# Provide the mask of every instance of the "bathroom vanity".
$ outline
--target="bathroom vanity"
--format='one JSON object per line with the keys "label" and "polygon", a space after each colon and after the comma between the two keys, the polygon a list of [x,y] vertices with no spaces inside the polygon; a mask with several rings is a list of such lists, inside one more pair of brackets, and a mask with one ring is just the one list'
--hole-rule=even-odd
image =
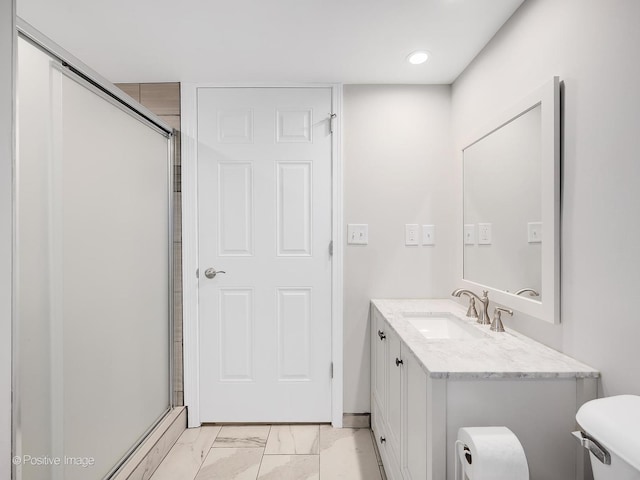
{"label": "bathroom vanity", "polygon": [[465,316],[466,310],[451,300],[371,300],[371,350],[372,360],[371,393],[372,427],[388,478],[395,480],[454,480],[454,445],[458,429],[465,426],[506,426],[518,436],[527,456],[531,478],[536,480],[585,479],[586,459],[571,434],[575,427],[575,412],[584,402],[596,398],[598,372],[586,365],[513,331],[493,332]]}

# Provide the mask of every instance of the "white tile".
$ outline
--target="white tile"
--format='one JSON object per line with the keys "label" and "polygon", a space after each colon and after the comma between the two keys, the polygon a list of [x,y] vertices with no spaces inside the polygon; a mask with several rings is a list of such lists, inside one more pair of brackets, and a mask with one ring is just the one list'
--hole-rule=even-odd
{"label": "white tile", "polygon": [[[208,427],[186,430],[154,475],[152,480],[221,480],[308,480],[386,480],[383,469],[378,464],[370,431],[366,429],[334,429],[329,426],[305,425],[280,425],[276,426],[238,426]],[[250,447],[226,447],[231,444],[246,444]],[[314,451],[320,454],[302,454],[303,451]],[[297,454],[276,453],[294,450]],[[260,447],[266,443],[268,451]]]}
{"label": "white tile", "polygon": [[321,480],[380,480],[381,476],[370,432],[368,429],[335,429],[330,426],[321,425],[320,430],[320,464]]}
{"label": "white tile", "polygon": [[187,429],[178,440],[174,446],[153,475],[152,480],[171,480],[180,479],[189,480],[194,479],[204,461],[221,427],[213,426],[205,426],[200,428]]}
{"label": "white tile", "polygon": [[262,460],[258,476],[258,480],[319,480],[319,455],[265,455]]}
{"label": "white tile", "polygon": [[236,448],[245,447],[258,447],[260,448],[265,447],[271,426],[223,426],[216,439],[213,446],[215,448],[227,448],[232,447]]}
{"label": "white tile", "polygon": [[307,455],[317,455],[319,452],[319,425],[275,425],[271,427],[265,450],[265,454],[284,454]]}
{"label": "white tile", "polygon": [[263,448],[212,448],[206,458],[201,468],[196,477],[196,480],[256,480],[263,454]]}

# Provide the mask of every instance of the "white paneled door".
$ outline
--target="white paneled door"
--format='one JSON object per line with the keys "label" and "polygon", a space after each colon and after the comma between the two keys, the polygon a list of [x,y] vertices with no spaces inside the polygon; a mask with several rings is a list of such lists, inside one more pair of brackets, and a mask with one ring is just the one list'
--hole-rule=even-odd
{"label": "white paneled door", "polygon": [[199,235],[200,421],[205,422],[322,422],[331,420],[331,156],[332,146],[330,116],[332,109],[331,88],[201,88],[197,90],[197,132]]}

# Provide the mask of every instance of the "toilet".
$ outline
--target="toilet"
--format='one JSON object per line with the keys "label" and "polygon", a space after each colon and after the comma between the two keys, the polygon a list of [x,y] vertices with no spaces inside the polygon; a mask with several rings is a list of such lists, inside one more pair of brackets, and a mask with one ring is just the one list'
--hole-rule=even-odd
{"label": "toilet", "polygon": [[576,415],[576,419],[583,431],[573,432],[584,448],[590,451],[590,458],[593,472],[594,480],[640,480],[640,396],[626,395],[620,395],[593,400],[586,403],[579,409]]}

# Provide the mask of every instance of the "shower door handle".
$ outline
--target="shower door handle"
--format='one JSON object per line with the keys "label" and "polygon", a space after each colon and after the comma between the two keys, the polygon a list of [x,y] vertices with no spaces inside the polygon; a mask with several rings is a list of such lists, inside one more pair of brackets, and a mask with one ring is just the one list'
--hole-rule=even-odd
{"label": "shower door handle", "polygon": [[212,279],[216,277],[217,274],[224,274],[227,272],[223,271],[217,271],[213,268],[209,268],[205,270],[205,275],[208,279]]}

